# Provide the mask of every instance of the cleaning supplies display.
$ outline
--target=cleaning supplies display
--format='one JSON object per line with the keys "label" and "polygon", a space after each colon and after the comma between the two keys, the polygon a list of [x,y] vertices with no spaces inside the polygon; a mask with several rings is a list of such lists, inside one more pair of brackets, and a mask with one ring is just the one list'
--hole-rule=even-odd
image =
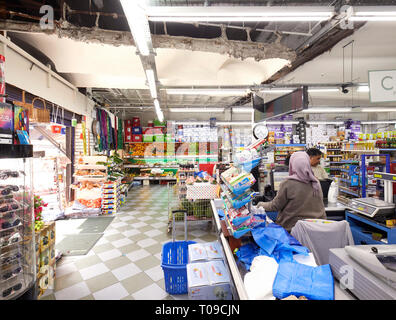
{"label": "cleaning supplies display", "polygon": [[209,262],[187,264],[187,272],[188,294],[189,299],[194,300],[232,300],[232,296],[230,284],[230,277],[226,268],[222,260],[207,261]]}

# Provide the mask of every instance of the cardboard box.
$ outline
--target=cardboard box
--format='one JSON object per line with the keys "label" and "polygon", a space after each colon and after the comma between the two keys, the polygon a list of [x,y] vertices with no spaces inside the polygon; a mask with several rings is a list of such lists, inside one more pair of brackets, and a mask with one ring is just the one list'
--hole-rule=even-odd
{"label": "cardboard box", "polygon": [[208,261],[210,262],[186,264],[187,271],[188,293],[189,299],[194,300],[232,300],[232,295],[230,285],[230,277],[226,268],[222,260]]}
{"label": "cardboard box", "polygon": [[198,243],[189,245],[188,248],[189,260],[188,258],[189,263],[201,262],[213,260],[220,260],[224,259],[224,258],[221,247],[218,241],[213,241],[215,242],[205,243]]}

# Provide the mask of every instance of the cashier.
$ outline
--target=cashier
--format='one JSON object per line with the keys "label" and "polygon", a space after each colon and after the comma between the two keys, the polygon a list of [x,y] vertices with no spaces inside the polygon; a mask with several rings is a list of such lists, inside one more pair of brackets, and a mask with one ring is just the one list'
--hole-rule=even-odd
{"label": "cashier", "polygon": [[278,212],[277,218],[275,222],[280,225],[289,232],[299,220],[306,219],[326,219],[325,209],[323,202],[323,196],[320,183],[313,173],[311,167],[310,158],[306,152],[294,152],[290,158],[289,169],[289,176],[281,183],[276,196],[271,202],[259,202],[256,207],[262,207],[269,212]]}
{"label": "cashier", "polygon": [[310,158],[310,161],[313,173],[318,180],[324,180],[328,179],[328,175],[327,173],[321,165],[320,167],[320,160],[323,154],[319,149],[313,148],[311,148],[306,151]]}

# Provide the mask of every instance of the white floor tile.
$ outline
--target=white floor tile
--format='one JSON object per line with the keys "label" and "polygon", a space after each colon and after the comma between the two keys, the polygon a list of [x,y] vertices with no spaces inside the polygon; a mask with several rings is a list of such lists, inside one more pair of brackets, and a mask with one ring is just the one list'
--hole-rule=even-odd
{"label": "white floor tile", "polygon": [[117,228],[129,225],[126,223],[121,221],[121,222],[112,223],[111,226],[113,228]]}
{"label": "white floor tile", "polygon": [[113,285],[92,294],[94,295],[95,300],[119,300],[129,295],[127,291],[121,284],[122,283],[118,283]]}
{"label": "white floor tile", "polygon": [[117,249],[111,249],[113,250],[106,251],[98,254],[99,258],[103,261],[107,261],[114,258],[118,257],[122,255],[122,252]]}
{"label": "white floor tile", "polygon": [[123,235],[127,237],[130,237],[135,235],[141,233],[139,230],[133,229],[132,230],[128,230],[124,232],[122,232]]}
{"label": "white floor tile", "polygon": [[156,230],[151,230],[144,233],[147,236],[151,238],[157,236],[161,234],[163,234],[163,232],[155,229]]}
{"label": "white floor tile", "polygon": [[128,245],[133,243],[133,241],[127,238],[125,238],[115,241],[113,241],[112,244],[115,248],[120,248],[120,247]]}
{"label": "white floor tile", "polygon": [[91,293],[88,287],[85,282],[81,282],[79,283],[64,289],[55,292],[55,296],[56,300],[77,300],[89,295]]}
{"label": "white floor tile", "polygon": [[120,232],[116,229],[114,229],[109,227],[105,230],[104,234],[105,236],[110,235],[117,234]]}
{"label": "white floor tile", "polygon": [[141,216],[143,217],[139,217],[138,220],[143,221],[151,220],[152,218],[149,216]]}
{"label": "white floor tile", "polygon": [[145,248],[158,243],[158,242],[152,239],[143,239],[145,240],[141,240],[137,242],[137,243],[140,247]]}
{"label": "white floor tile", "polygon": [[142,227],[147,226],[147,224],[143,222],[138,222],[140,223],[130,224],[130,226],[137,229]]}
{"label": "white floor tile", "polygon": [[155,283],[133,294],[132,295],[135,300],[160,300],[165,298],[168,294],[161,288]]}
{"label": "white floor tile", "polygon": [[120,219],[125,222],[131,220],[132,220],[135,218],[131,216],[124,216],[126,217],[121,217]]}
{"label": "white floor tile", "polygon": [[161,228],[163,228],[167,226],[167,224],[163,222],[158,222],[151,225],[151,226],[158,229]]}
{"label": "white floor tile", "polygon": [[189,233],[195,237],[200,237],[207,234],[209,232],[202,230],[196,230],[189,232]]}
{"label": "white floor tile", "polygon": [[162,252],[160,252],[154,255],[157,259],[162,260]]}
{"label": "white floor tile", "polygon": [[97,276],[107,272],[109,271],[109,269],[106,265],[102,263],[99,263],[92,266],[79,270],[79,271],[81,275],[84,280],[88,280],[89,279]]}
{"label": "white floor tile", "polygon": [[160,265],[158,266],[157,266],[147,270],[145,270],[145,272],[152,280],[156,282],[157,281],[163,278],[164,278],[164,274],[162,269]]}
{"label": "white floor tile", "polygon": [[136,264],[131,263],[116,269],[112,270],[112,272],[119,281],[121,281],[125,279],[133,276],[141,272],[142,270],[135,265]]}
{"label": "white floor tile", "polygon": [[68,264],[64,264],[58,267],[56,267],[56,276],[57,278],[76,271],[78,270],[74,263],[66,263]]}
{"label": "white floor tile", "polygon": [[133,262],[137,261],[146,257],[150,256],[150,253],[147,251],[143,249],[142,249],[131,252],[125,256]]}

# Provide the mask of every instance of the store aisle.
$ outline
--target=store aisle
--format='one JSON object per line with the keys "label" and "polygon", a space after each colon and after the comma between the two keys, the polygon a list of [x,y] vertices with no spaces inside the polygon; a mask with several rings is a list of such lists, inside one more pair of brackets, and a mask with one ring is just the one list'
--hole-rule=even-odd
{"label": "store aisle", "polygon": [[[129,193],[126,204],[105,231],[103,236],[90,251],[87,255],[64,257],[58,262],[56,271],[55,290],[48,290],[41,299],[72,300],[84,299],[97,300],[150,300],[173,299],[187,299],[187,295],[175,296],[166,293],[161,262],[162,244],[171,240],[171,233],[167,234],[168,216],[168,205],[167,186],[152,186],[134,187]],[[216,240],[216,236],[206,222],[189,225],[188,239],[198,242],[208,242]],[[183,224],[176,227],[178,240],[184,240]]]}

